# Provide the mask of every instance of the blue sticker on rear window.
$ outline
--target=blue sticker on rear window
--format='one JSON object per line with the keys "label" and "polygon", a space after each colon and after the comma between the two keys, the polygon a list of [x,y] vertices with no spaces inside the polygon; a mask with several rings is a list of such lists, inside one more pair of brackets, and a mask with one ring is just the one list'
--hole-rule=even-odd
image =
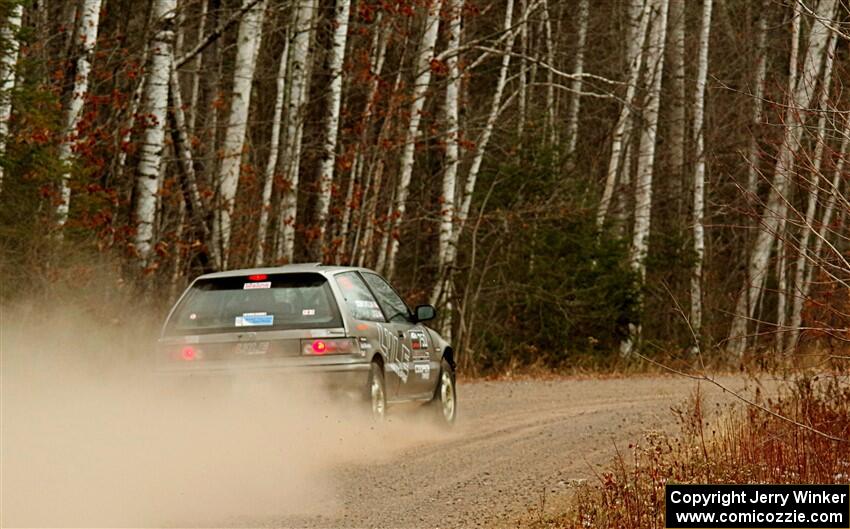
{"label": "blue sticker on rear window", "polygon": [[270,326],[274,324],[274,315],[260,314],[244,314],[240,316],[235,317],[235,326],[239,327],[244,326]]}

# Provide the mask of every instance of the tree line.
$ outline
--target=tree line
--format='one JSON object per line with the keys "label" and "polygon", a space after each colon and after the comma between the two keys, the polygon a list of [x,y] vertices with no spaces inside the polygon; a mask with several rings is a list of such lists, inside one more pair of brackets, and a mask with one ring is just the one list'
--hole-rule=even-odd
{"label": "tree line", "polygon": [[811,341],[832,346],[844,343],[848,295],[846,162],[850,130],[847,108],[848,6],[844,0],[633,0],[594,2],[587,0],[145,0],[1,0],[0,5],[0,203],[3,276],[12,279],[33,267],[62,268],[61,252],[80,247],[121,257],[127,275],[172,295],[201,271],[305,261],[352,264],[373,268],[400,283],[411,302],[432,302],[441,308],[443,330],[452,335],[468,368],[484,369],[539,362],[557,366],[587,356],[714,349],[736,359],[750,350],[792,351]]}

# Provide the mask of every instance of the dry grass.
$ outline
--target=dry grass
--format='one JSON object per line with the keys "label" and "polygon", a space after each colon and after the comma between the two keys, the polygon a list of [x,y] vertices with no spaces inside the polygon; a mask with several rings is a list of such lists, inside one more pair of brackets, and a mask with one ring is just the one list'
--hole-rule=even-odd
{"label": "dry grass", "polygon": [[737,407],[717,421],[709,421],[700,394],[695,394],[683,409],[677,410],[682,426],[682,434],[674,438],[659,434],[648,434],[640,443],[629,445],[629,453],[619,452],[609,469],[578,490],[571,510],[563,515],[539,521],[540,527],[575,528],[599,527],[624,528],[664,528],[664,487],[667,482],[689,483],[845,483],[850,480],[850,387],[844,375],[802,377],[788,384],[775,399],[758,398],[761,405],[785,417],[846,441],[834,441],[752,407]]}

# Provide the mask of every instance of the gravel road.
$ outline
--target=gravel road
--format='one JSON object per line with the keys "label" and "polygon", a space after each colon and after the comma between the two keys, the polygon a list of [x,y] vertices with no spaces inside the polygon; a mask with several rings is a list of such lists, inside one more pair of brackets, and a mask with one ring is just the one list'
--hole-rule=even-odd
{"label": "gravel road", "polygon": [[[660,377],[640,377],[623,379],[496,382],[478,382],[459,385],[460,419],[454,431],[447,435],[423,434],[422,442],[411,441],[380,460],[362,464],[344,464],[332,469],[338,504],[333,514],[274,520],[271,525],[357,527],[514,527],[523,520],[540,516],[561,509],[569,498],[572,485],[593,477],[594,470],[610,461],[617,446],[623,448],[649,431],[660,430],[675,433],[678,429],[671,407],[681,405],[695,389],[698,383],[682,378]],[[702,383],[702,394],[708,403],[716,407],[732,398],[715,387]],[[744,380],[731,378],[722,381],[731,390],[743,390]]]}
{"label": "gravel road", "polygon": [[[375,426],[361,402],[333,399],[308,378],[236,372],[192,379],[158,376],[145,361],[145,342],[121,327],[107,328],[88,322],[82,313],[70,311],[43,330],[41,317],[32,320],[35,329],[13,327],[3,336],[0,397],[0,527],[515,527],[523,521],[563,509],[576,483],[590,478],[621,449],[653,429],[675,433],[678,427],[670,408],[684,403],[698,384],[686,378],[642,376],[614,379],[459,382],[459,420],[451,432],[437,427],[420,413],[393,413],[387,424]],[[710,406],[733,399],[703,382],[703,393]],[[743,378],[723,378],[723,384],[736,392],[744,387]]]}

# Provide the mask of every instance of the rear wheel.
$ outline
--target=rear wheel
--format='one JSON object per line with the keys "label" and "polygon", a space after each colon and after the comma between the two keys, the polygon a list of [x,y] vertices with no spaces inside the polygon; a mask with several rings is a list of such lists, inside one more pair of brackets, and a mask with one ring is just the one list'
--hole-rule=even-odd
{"label": "rear wheel", "polygon": [[453,425],[455,421],[457,412],[457,399],[454,370],[446,360],[442,359],[441,364],[441,368],[438,382],[433,399],[430,404],[439,422],[448,426]]}
{"label": "rear wheel", "polygon": [[369,401],[371,405],[371,413],[374,420],[379,421],[383,421],[386,415],[386,394],[383,367],[374,361],[371,366],[367,389]]}

